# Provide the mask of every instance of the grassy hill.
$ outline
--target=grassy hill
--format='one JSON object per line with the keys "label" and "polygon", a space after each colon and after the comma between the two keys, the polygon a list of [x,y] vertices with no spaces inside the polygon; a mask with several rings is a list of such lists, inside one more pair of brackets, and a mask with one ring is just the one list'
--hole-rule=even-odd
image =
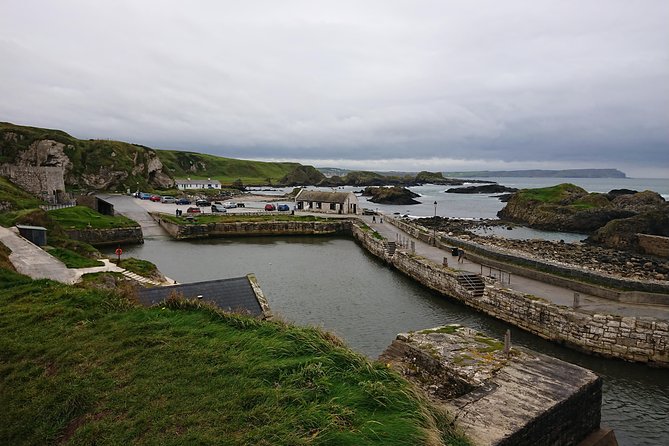
{"label": "grassy hill", "polygon": [[269,185],[292,184],[304,179],[315,183],[323,177],[315,168],[297,163],[281,162],[268,162],[234,159],[199,153],[170,150],[157,150],[141,145],[109,140],[80,140],[60,130],[45,129],[0,122],[0,163],[14,163],[21,152],[25,151],[36,141],[51,140],[64,145],[63,150],[70,162],[66,177],[66,185],[71,188],[119,190],[151,190],[168,187],[166,183],[175,178],[214,178],[229,186],[239,180],[245,185]]}
{"label": "grassy hill", "polygon": [[45,280],[33,281],[1,268],[0,295],[0,407],[0,444],[25,445],[59,444],[66,445],[99,444],[186,445],[197,444],[251,445],[417,445],[466,444],[463,439],[450,433],[448,420],[414,391],[410,384],[383,364],[373,363],[348,349],[333,336],[318,329],[298,327],[278,322],[264,322],[242,316],[225,314],[210,307],[176,298],[161,306],[146,309],[113,292],[81,287],[72,287]]}
{"label": "grassy hill", "polygon": [[244,185],[265,185],[276,184],[281,179],[292,172],[301,165],[297,163],[280,163],[233,159],[192,152],[185,152],[169,150],[158,150],[159,158],[169,170],[172,176],[176,178],[213,178],[229,185],[240,179]]}

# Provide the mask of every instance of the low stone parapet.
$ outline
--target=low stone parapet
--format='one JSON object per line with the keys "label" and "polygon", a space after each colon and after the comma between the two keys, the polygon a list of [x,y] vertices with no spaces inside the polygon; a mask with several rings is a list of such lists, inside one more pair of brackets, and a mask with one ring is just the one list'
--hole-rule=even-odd
{"label": "low stone parapet", "polygon": [[581,367],[523,348],[506,349],[503,343],[470,329],[455,324],[420,331],[400,334],[379,358],[422,388],[432,397],[457,414],[457,424],[476,445],[533,445],[578,444],[592,433],[599,431],[601,415],[602,381],[595,373]]}

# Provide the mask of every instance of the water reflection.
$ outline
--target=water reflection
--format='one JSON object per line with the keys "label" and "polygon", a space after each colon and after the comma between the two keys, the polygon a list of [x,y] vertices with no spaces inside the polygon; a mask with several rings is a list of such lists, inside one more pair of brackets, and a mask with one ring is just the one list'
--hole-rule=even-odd
{"label": "water reflection", "polygon": [[644,445],[669,444],[667,425],[669,406],[669,371],[584,355],[548,342],[440,296],[390,268],[360,248],[351,239],[327,237],[258,237],[191,241],[175,241],[168,238],[148,238],[144,245],[125,247],[126,255],[152,260],[168,276],[180,282],[188,282],[240,276],[251,272],[255,273],[273,311],[296,323],[321,326],[341,336],[354,349],[374,358],[393,340],[397,333],[427,328],[446,323],[460,323],[501,339],[508,327],[512,329],[514,343],[587,367],[604,377],[603,424],[615,427],[620,445]]}

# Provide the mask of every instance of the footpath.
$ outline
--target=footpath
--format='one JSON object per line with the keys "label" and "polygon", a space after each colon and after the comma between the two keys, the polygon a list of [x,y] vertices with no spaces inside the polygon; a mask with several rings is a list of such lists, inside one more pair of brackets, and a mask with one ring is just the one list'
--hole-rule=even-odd
{"label": "footpath", "polygon": [[84,274],[102,272],[116,272],[140,283],[158,286],[165,284],[138,275],[114,264],[108,259],[101,259],[103,266],[72,269],[65,266],[61,261],[31,242],[20,236],[17,231],[0,226],[0,241],[12,251],[8,257],[18,272],[34,279],[49,279],[68,284],[73,284],[79,281]]}
{"label": "footpath", "polygon": [[[451,252],[430,245],[409,235],[386,221],[381,222],[384,216],[358,216],[369,226],[390,241],[404,241],[407,247],[401,248],[398,244],[398,249],[410,251],[412,241],[415,247],[415,254],[421,256],[441,265],[446,257],[449,267],[456,270],[485,275],[488,271],[488,267],[464,258],[462,263],[458,263],[458,256],[452,256]],[[650,317],[669,320],[669,307],[643,304],[622,303],[580,293],[580,305],[578,309],[597,313],[624,316]],[[502,286],[527,294],[543,298],[556,304],[571,307],[574,301],[574,291],[517,275],[510,275],[508,283],[504,274],[504,282]]]}

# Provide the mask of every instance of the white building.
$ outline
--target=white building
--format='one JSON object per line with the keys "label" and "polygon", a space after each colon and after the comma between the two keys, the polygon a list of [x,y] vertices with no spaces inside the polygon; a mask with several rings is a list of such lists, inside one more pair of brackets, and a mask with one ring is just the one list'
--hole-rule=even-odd
{"label": "white building", "polygon": [[295,198],[295,206],[297,210],[316,212],[340,214],[356,214],[360,213],[360,208],[358,204],[358,200],[354,193],[350,192],[333,192],[311,191],[302,189]]}
{"label": "white building", "polygon": [[209,178],[205,179],[197,179],[193,180],[190,178],[185,179],[176,179],[175,181],[176,185],[179,190],[209,189],[221,189],[221,185],[220,181]]}

